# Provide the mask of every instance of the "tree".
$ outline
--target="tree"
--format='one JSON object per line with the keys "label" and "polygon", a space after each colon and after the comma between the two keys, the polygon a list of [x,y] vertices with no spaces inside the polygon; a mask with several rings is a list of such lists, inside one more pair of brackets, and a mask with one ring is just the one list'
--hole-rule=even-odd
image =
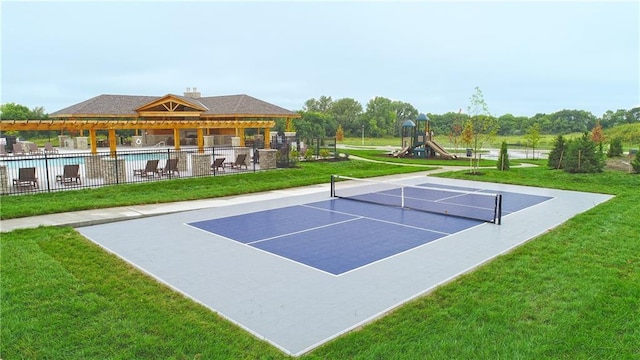
{"label": "tree", "polygon": [[342,126],[343,125],[338,124],[338,127],[336,131],[336,141],[343,141],[344,139],[344,132]]}
{"label": "tree", "polygon": [[360,118],[363,110],[362,105],[356,100],[349,98],[345,98],[334,101],[328,112],[333,118],[335,122],[341,126],[346,136],[351,136],[353,137],[358,136],[361,130],[361,122]]}
{"label": "tree", "polygon": [[333,104],[332,97],[327,97],[323,95],[317,101],[314,97],[306,101],[303,110],[312,112],[316,112],[325,113],[329,112]]}
{"label": "tree", "polygon": [[451,131],[449,133],[449,139],[450,143],[454,146],[456,153],[459,147],[459,139],[462,133],[463,129],[462,124],[458,123],[454,123],[451,127]]}
{"label": "tree", "polygon": [[497,133],[498,127],[497,119],[490,114],[488,107],[484,99],[483,94],[479,87],[475,87],[475,92],[470,98],[470,104],[468,108],[468,113],[470,117],[473,128],[473,142],[472,146],[474,151],[475,166],[473,172],[477,172],[477,169],[479,162],[478,154],[484,143]]}
{"label": "tree", "polygon": [[563,136],[562,135],[558,135],[554,142],[553,147],[548,156],[548,167],[554,169],[561,169],[562,167],[563,159],[565,155],[567,145]]}
{"label": "tree", "polygon": [[536,123],[530,127],[527,131],[525,138],[528,146],[532,148],[532,157],[534,161],[535,159],[535,151],[537,147],[540,140],[540,127],[539,123]]}
{"label": "tree", "polygon": [[591,139],[594,143],[598,144],[602,144],[605,139],[602,127],[599,120],[596,120],[596,123],[591,132]]}
{"label": "tree", "polygon": [[564,170],[571,173],[591,173],[602,172],[605,164],[602,157],[596,149],[596,144],[591,139],[587,133],[584,133],[582,137],[569,142],[566,157],[564,161]]}
{"label": "tree", "polygon": [[394,129],[397,117],[396,108],[391,100],[383,97],[375,97],[368,102],[366,110],[363,116],[363,123],[368,132],[369,136],[374,137],[380,137],[388,135],[394,135]]}
{"label": "tree", "polygon": [[415,120],[419,115],[417,110],[411,104],[399,101],[393,101],[392,106],[395,111],[396,124],[395,125],[396,129],[395,129],[394,133],[401,136],[402,127],[402,123],[408,119]]}
{"label": "tree", "polygon": [[612,157],[621,156],[623,153],[623,149],[622,142],[621,138],[617,137],[616,137],[611,140],[611,141],[607,154],[608,157]]}
{"label": "tree", "polygon": [[473,125],[470,119],[468,119],[464,124],[461,135],[461,140],[462,144],[466,146],[468,148],[470,148],[473,141],[474,136]]}
{"label": "tree", "polygon": [[0,105],[0,118],[4,120],[25,120],[30,119],[31,112],[28,107],[21,105],[13,103],[9,103]]}
{"label": "tree", "polygon": [[635,173],[640,173],[640,151],[638,151],[635,156],[634,160],[631,163]]}
{"label": "tree", "polygon": [[315,138],[321,138],[335,135],[337,127],[332,118],[328,115],[323,113],[307,111],[308,112],[301,112],[301,118],[295,121],[295,126],[299,138],[308,140]]}
{"label": "tree", "polygon": [[507,146],[507,143],[503,141],[501,145],[500,154],[498,159],[497,166],[498,170],[505,171],[509,170],[510,166],[509,162],[509,158]]}

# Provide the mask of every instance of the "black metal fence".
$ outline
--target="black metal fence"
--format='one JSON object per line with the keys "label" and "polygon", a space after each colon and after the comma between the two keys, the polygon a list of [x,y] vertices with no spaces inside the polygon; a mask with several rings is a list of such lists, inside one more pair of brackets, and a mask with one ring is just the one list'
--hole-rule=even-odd
{"label": "black metal fence", "polygon": [[109,151],[102,151],[95,154],[87,152],[67,152],[4,156],[0,158],[0,195],[7,195],[40,192],[49,192],[98,187],[108,185],[134,183],[181,178],[227,175],[260,170],[258,149],[254,147],[228,147],[206,147],[202,153],[197,148],[180,150],[168,149],[154,149],[117,151],[113,154]]}
{"label": "black metal fence", "polygon": [[284,137],[279,135],[272,139],[271,147],[278,150],[277,157],[277,167],[295,167],[299,161],[307,161],[323,159],[338,158],[337,143],[336,138],[314,138],[301,141],[296,137]]}

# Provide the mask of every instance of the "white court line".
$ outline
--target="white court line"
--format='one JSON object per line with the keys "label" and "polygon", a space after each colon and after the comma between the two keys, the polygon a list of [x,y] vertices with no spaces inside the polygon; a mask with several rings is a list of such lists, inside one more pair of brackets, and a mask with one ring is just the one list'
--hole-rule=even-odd
{"label": "white court line", "polygon": [[429,232],[446,235],[451,235],[451,233],[434,230],[426,228],[418,227],[394,222],[370,217],[353,214],[345,212],[338,211],[322,208],[317,207],[306,204],[303,204],[299,206],[307,207],[320,210],[353,216],[359,216],[363,219],[385,223],[414,229]]}
{"label": "white court line", "polygon": [[280,235],[275,236],[258,240],[251,242],[245,243],[250,245],[280,238],[292,235],[299,234],[316,230],[333,226],[340,224],[349,222],[361,219],[362,217],[358,217],[353,214],[354,218],[324,225],[310,228]]}

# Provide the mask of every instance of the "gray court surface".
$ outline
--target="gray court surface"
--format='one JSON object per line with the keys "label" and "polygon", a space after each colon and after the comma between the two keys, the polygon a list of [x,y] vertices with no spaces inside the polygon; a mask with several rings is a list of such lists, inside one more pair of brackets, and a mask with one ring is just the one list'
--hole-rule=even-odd
{"label": "gray court surface", "polygon": [[212,203],[209,208],[172,214],[77,228],[81,234],[159,281],[212,310],[258,337],[267,341],[288,354],[297,356],[383,315],[393,309],[557,226],[574,216],[610,199],[608,195],[407,175],[393,179],[409,185],[429,183],[546,196],[551,199],[521,211],[503,216],[502,225],[485,223],[336,276],[302,264],[187,225],[191,223],[330,199],[329,185],[293,189],[222,199]]}

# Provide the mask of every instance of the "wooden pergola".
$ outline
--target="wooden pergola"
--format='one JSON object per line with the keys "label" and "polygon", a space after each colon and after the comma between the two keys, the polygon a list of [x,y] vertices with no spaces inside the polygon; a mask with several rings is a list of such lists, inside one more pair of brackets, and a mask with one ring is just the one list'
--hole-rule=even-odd
{"label": "wooden pergola", "polygon": [[285,119],[287,130],[291,128],[291,121],[301,115],[245,95],[238,95],[200,98],[199,93],[189,92],[182,96],[169,94],[161,97],[110,95],[102,95],[64,109],[49,115],[51,119],[41,120],[0,120],[0,126],[3,131],[14,130],[34,130],[88,133],[92,153],[97,153],[96,130],[108,130],[108,142],[111,153],[115,154],[117,143],[116,130],[134,130],[139,131],[172,130],[175,149],[180,151],[180,130],[196,130],[198,151],[204,151],[204,136],[216,131],[224,131],[240,138],[240,145],[244,146],[244,129],[262,129],[266,148],[270,146],[270,129],[275,126],[275,119]]}

